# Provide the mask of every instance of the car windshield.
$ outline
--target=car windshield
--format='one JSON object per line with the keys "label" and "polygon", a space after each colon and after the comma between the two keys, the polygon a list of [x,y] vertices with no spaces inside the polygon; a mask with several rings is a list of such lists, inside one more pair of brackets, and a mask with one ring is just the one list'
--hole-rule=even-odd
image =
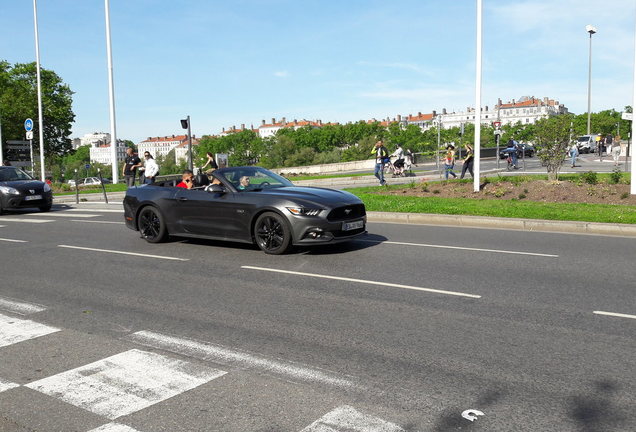
{"label": "car windshield", "polygon": [[589,141],[589,137],[583,136],[578,138],[578,142],[587,142]]}
{"label": "car windshield", "polygon": [[237,167],[235,168],[229,168],[221,170],[218,174],[234,186],[238,191],[259,191],[265,189],[284,187],[294,185],[290,181],[266,169],[258,167]]}
{"label": "car windshield", "polygon": [[19,169],[10,167],[8,168],[4,168],[0,170],[0,181],[6,181],[27,180],[34,180],[30,175]]}

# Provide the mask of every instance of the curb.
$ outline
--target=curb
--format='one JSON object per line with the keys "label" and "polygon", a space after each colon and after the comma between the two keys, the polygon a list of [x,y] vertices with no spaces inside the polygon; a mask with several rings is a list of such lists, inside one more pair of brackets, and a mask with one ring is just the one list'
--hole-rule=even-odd
{"label": "curb", "polygon": [[559,221],[528,219],[520,219],[476,216],[414,213],[367,212],[367,221],[372,222],[383,222],[422,225],[500,229],[507,229],[525,231],[548,232],[606,235],[626,237],[636,237],[636,225],[572,221]]}

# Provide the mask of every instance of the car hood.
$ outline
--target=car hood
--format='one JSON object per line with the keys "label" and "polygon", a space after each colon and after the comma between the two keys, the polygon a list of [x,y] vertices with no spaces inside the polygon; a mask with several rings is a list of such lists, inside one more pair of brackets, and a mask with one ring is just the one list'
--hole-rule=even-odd
{"label": "car hood", "polygon": [[345,191],[314,187],[295,187],[285,187],[266,189],[259,192],[260,194],[284,198],[291,200],[303,200],[320,204],[327,204],[331,206],[337,206],[357,203],[361,203],[360,199],[354,195]]}
{"label": "car hood", "polygon": [[25,192],[31,189],[37,191],[41,192],[44,186],[44,182],[36,180],[15,180],[13,181],[4,181],[0,182],[0,185],[14,188],[22,192]]}

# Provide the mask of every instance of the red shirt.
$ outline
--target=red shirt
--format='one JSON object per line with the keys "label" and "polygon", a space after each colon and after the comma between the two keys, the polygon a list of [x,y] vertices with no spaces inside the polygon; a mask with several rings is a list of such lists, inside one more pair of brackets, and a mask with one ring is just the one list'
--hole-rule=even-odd
{"label": "red shirt", "polygon": [[180,183],[175,186],[181,188],[186,188],[186,189],[188,188],[185,182],[181,181]]}

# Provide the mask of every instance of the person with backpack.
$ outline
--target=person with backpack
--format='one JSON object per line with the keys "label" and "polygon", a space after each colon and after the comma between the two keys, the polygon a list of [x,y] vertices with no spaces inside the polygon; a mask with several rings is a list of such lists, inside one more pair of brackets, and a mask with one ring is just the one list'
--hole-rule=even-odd
{"label": "person with backpack", "polygon": [[375,144],[371,152],[371,154],[375,156],[375,166],[374,175],[380,182],[381,187],[387,184],[384,178],[384,170],[385,164],[389,162],[390,158],[389,157],[388,151],[384,145],[382,139],[378,139]]}
{"label": "person with backpack", "polygon": [[459,179],[463,179],[467,171],[469,172],[472,178],[474,178],[473,167],[474,157],[474,153],[472,147],[468,144],[466,144],[466,155],[463,161],[462,171]]}
{"label": "person with backpack", "polygon": [[514,169],[517,169],[518,154],[518,150],[519,148],[518,144],[515,140],[511,139],[507,142],[507,146],[504,152],[509,154],[511,156],[512,160],[512,164]]}

